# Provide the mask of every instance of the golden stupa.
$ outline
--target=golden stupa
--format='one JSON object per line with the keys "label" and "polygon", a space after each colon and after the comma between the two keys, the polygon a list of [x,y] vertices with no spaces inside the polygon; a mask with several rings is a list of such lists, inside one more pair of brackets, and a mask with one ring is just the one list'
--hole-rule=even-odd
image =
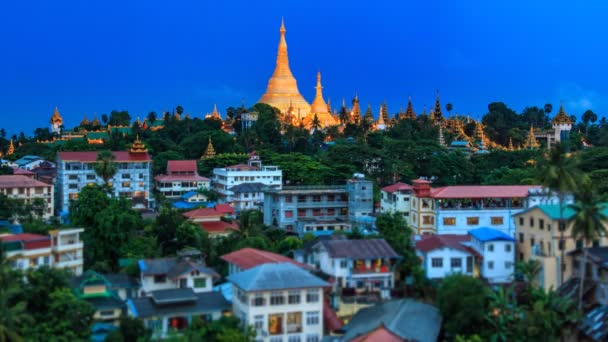
{"label": "golden stupa", "polygon": [[322,128],[339,124],[337,123],[329,111],[328,106],[323,98],[321,80],[321,73],[320,70],[317,74],[316,94],[311,107],[310,112],[304,119],[304,124],[307,128],[311,128],[314,117],[316,115]]}
{"label": "golden stupa", "polygon": [[299,117],[304,117],[310,112],[311,108],[310,104],[303,98],[298,89],[297,82],[290,70],[288,58],[287,45],[285,37],[286,28],[282,20],[280,31],[280,39],[279,43],[275,69],[268,83],[267,89],[265,93],[258,102],[267,104],[278,108],[282,113],[286,113],[291,103]]}

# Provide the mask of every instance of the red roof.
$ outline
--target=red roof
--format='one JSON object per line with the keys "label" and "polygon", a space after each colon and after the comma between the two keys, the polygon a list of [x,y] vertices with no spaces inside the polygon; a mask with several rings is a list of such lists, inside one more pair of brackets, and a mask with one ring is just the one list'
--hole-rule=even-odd
{"label": "red roof", "polygon": [[432,197],[437,198],[515,198],[523,198],[528,196],[528,191],[531,189],[537,189],[541,186],[533,185],[499,185],[493,186],[487,185],[465,185],[461,186],[448,186],[440,188],[436,188],[432,189]]}
{"label": "red roof", "polygon": [[2,236],[0,238],[1,242],[13,242],[18,241],[23,243],[23,249],[30,250],[44,248],[49,248],[51,245],[51,239],[49,236],[45,236],[36,234],[26,233],[12,235]]}
{"label": "red roof", "polygon": [[155,180],[160,181],[210,181],[210,179],[205,177],[199,176],[198,174],[192,175],[181,175],[177,174],[179,175],[159,175],[155,177]]}
{"label": "red roof", "polygon": [[337,315],[336,313],[331,307],[327,298],[327,296],[323,296],[323,316],[325,327],[331,331],[335,331],[341,329],[343,325],[343,323]]}
{"label": "red roof", "polygon": [[168,174],[184,172],[192,172],[197,173],[197,161],[195,160],[169,160],[167,163],[167,172]]}
{"label": "red roof", "polygon": [[381,189],[381,191],[392,193],[397,191],[406,190],[413,190],[413,186],[412,186],[408,184],[399,182],[392,185],[387,186]]}
{"label": "red roof", "polygon": [[235,264],[237,266],[242,270],[249,269],[263,264],[272,263],[278,263],[287,262],[299,267],[310,270],[310,266],[300,263],[292,259],[282,255],[252,248],[244,248],[237,251],[221,256],[222,259],[229,263]]}
{"label": "red roof", "polygon": [[22,187],[26,188],[31,187],[49,187],[49,184],[41,182],[30,177],[22,175],[2,175],[0,178],[0,188],[11,188]]}
{"label": "red roof", "polygon": [[13,168],[13,175],[19,175],[30,176],[30,177],[34,175],[34,172],[20,168]]}
{"label": "red roof", "polygon": [[226,204],[218,204],[211,208],[201,208],[186,212],[182,215],[188,218],[196,218],[205,217],[222,216],[228,214],[232,215],[234,213],[234,209],[230,205]]}
{"label": "red roof", "polygon": [[425,252],[425,253],[436,249],[443,248],[450,248],[458,250],[475,255],[475,256],[480,257],[479,253],[469,246],[464,245],[463,242],[467,242],[471,240],[469,235],[446,234],[442,234],[440,235],[423,235],[420,240],[416,241],[415,247],[417,251]]}
{"label": "red roof", "polygon": [[401,342],[405,340],[389,331],[383,326],[381,326],[367,334],[358,336],[348,342]]}
{"label": "red roof", "polygon": [[230,230],[239,231],[238,224],[234,222],[229,223],[221,221],[213,221],[209,222],[198,222],[199,226],[209,234],[218,233],[224,233]]}
{"label": "red roof", "polygon": [[[86,163],[92,162],[96,162],[98,152],[94,151],[87,152],[58,152],[58,158],[62,161],[74,161]],[[114,156],[116,162],[122,162],[145,161],[152,161],[148,153],[131,153],[127,151],[113,151],[112,153]]]}

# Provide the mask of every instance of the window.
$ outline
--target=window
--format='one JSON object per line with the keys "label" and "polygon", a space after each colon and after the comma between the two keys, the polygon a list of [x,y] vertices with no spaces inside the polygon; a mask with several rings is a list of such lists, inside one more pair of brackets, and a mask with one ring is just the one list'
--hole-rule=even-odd
{"label": "window", "polygon": [[431,266],[434,268],[439,268],[443,267],[443,258],[432,258],[431,261]]}
{"label": "window", "polygon": [[505,269],[511,269],[513,265],[514,264],[510,261],[505,261]]}
{"label": "window", "polygon": [[446,225],[455,225],[456,223],[456,219],[453,217],[444,217],[443,220],[443,224]]}
{"label": "window", "polygon": [[69,184],[68,187],[70,189],[78,189],[78,184]]}
{"label": "window", "polygon": [[460,258],[451,258],[451,268],[461,268],[462,266],[462,259]]}
{"label": "window", "polygon": [[292,336],[288,336],[288,342],[301,342],[301,337],[298,335],[294,335]]}
{"label": "window", "polygon": [[309,334],[307,335],[306,336],[306,342],[320,342],[320,340],[319,335],[313,334]]}
{"label": "window", "polygon": [[122,175],[122,179],[130,179],[130,174],[122,174],[121,177]]}
{"label": "window", "polygon": [[593,246],[595,248],[600,247],[600,241],[598,240],[594,240],[593,243],[592,247]]}
{"label": "window", "polygon": [[100,312],[99,310],[99,315],[102,316],[106,317],[110,316],[114,316],[115,314],[114,310],[101,310]]}
{"label": "window", "polygon": [[494,262],[492,261],[488,261],[487,266],[489,270],[493,270],[494,268]]}
{"label": "window", "polygon": [[288,218],[292,218],[293,216],[293,211],[285,211],[285,217]]}
{"label": "window", "polygon": [[96,179],[96,175],[92,174],[87,174],[86,177],[87,180],[94,180]]}
{"label": "window", "polygon": [[259,294],[255,294],[255,295],[252,299],[252,306],[264,306],[265,304],[265,299],[263,295],[258,293]]}
{"label": "window", "polygon": [[272,292],[271,294],[270,301],[270,305],[283,305],[285,297],[284,298],[283,292]]}
{"label": "window", "polygon": [[307,296],[306,294],[307,302],[308,303],[314,303],[319,302],[319,290],[307,290]]}
{"label": "window", "polygon": [[158,284],[159,283],[165,283],[166,281],[166,275],[155,275],[154,278],[154,283]]}
{"label": "window", "polygon": [[519,233],[519,241],[520,243],[524,243],[524,233]]}
{"label": "window", "polygon": [[320,321],[320,315],[318,311],[309,311],[311,312],[306,312],[306,324],[310,326],[311,325],[318,325]]}
{"label": "window", "polygon": [[283,333],[283,325],[284,315],[282,314],[272,314],[268,316],[268,331],[270,335],[282,335]]}
{"label": "window", "polygon": [[559,222],[559,225],[558,226],[560,231],[561,231],[565,230],[566,224],[565,226],[565,222]]}
{"label": "window", "polygon": [[124,187],[130,187],[130,182],[122,182],[121,186]]}
{"label": "window", "polygon": [[539,229],[544,230],[544,221],[543,219],[539,219]]}
{"label": "window", "polygon": [[577,239],[579,240],[576,240],[576,249],[580,249],[583,248],[583,241],[581,239]]}
{"label": "window", "polygon": [[288,296],[288,303],[291,304],[299,304],[301,300],[300,291],[298,290],[294,290],[296,291],[289,291]]}
{"label": "window", "polygon": [[532,217],[529,218],[529,223],[530,227],[534,227],[534,218]]}
{"label": "window", "polygon": [[257,315],[255,316],[254,317],[254,327],[256,331],[262,330],[264,326],[264,315]]}
{"label": "window", "polygon": [[270,337],[269,342],[284,342],[282,337]]}
{"label": "window", "polygon": [[434,218],[435,217],[426,215],[424,216],[423,217],[423,224],[434,224]]}
{"label": "window", "polygon": [[519,225],[522,226],[524,225],[524,219],[523,217],[519,217]]}
{"label": "window", "polygon": [[491,217],[491,224],[494,225],[502,225],[504,221],[503,222],[503,217],[499,216],[500,217]]}
{"label": "window", "polygon": [[559,240],[558,243],[558,248],[560,251],[564,249],[565,243],[565,241],[563,240]]}
{"label": "window", "polygon": [[488,244],[487,249],[489,252],[493,252],[494,250],[494,245],[492,244]]}
{"label": "window", "polygon": [[341,259],[340,262],[340,267],[343,268],[347,268],[347,260],[343,259]]}
{"label": "window", "polygon": [[287,333],[298,333],[302,332],[302,312],[289,312],[291,313],[287,313],[287,328],[286,326]]}
{"label": "window", "polygon": [[505,244],[505,252],[510,253],[512,249],[512,248],[511,244]]}
{"label": "window", "polygon": [[532,248],[535,244],[535,239],[532,237],[530,240],[530,245]]}
{"label": "window", "polygon": [[479,217],[467,217],[467,225],[478,225],[479,223]]}
{"label": "window", "polygon": [[298,217],[302,217],[306,216],[306,209],[298,209]]}
{"label": "window", "polygon": [[206,280],[208,280],[204,277],[199,277],[201,278],[194,278],[194,287],[197,288],[204,288],[208,285],[206,285]]}

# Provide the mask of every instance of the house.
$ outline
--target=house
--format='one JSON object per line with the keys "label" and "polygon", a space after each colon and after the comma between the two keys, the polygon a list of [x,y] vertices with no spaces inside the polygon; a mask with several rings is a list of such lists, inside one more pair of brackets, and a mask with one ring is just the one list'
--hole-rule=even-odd
{"label": "house", "polygon": [[29,176],[19,175],[2,175],[0,178],[0,192],[9,198],[17,200],[25,204],[31,204],[35,207],[32,214],[46,220],[54,215],[54,189],[52,185],[38,181]]}
{"label": "house", "polygon": [[16,160],[15,163],[20,168],[31,171],[33,169],[37,167],[43,163],[48,162],[41,157],[33,155],[26,155],[21,158]]}
{"label": "house", "polygon": [[198,175],[197,160],[168,160],[167,165],[166,174],[159,175],[155,177],[155,188],[168,199],[180,199],[184,194],[195,191],[199,189],[210,189],[210,181],[208,178]]}
{"label": "house", "polygon": [[34,178],[34,176],[35,174],[31,171],[17,167],[15,168],[13,168],[13,175],[18,175],[25,176],[29,178]]}
{"label": "house", "polygon": [[[139,209],[152,208],[154,199],[151,190],[151,165],[152,161],[145,146],[137,139],[128,151],[118,151],[112,152],[117,168],[116,174],[108,181],[112,187],[114,196],[119,197],[124,197],[132,201],[133,207]],[[78,198],[79,193],[86,185],[103,185],[103,181],[95,171],[98,152],[59,152],[57,159],[57,180],[58,202],[59,209],[65,212],[69,210],[70,201]]]}
{"label": "house", "polygon": [[178,332],[188,327],[194,317],[199,317],[207,321],[218,319],[229,309],[229,305],[221,293],[213,291],[213,281],[220,277],[213,269],[206,267],[202,260],[197,260],[201,252],[183,252],[176,258],[151,259],[139,261],[141,290],[139,298],[128,299],[127,308],[130,315],[142,319],[145,326],[153,331],[153,338],[161,339],[173,332]]}
{"label": "house", "polygon": [[416,253],[422,260],[422,264],[427,277],[431,279],[441,279],[453,273],[459,273],[475,277],[482,277],[490,283],[507,283],[511,281],[514,270],[515,252],[515,240],[511,237],[498,230],[482,227],[471,231],[466,235],[453,234],[429,235],[419,237],[415,243]]}
{"label": "house", "polygon": [[81,274],[83,270],[83,252],[84,246],[80,238],[80,234],[85,230],[81,228],[74,228],[70,229],[56,230],[49,231],[49,236],[26,233],[0,235],[0,241],[6,254],[6,257],[14,268],[22,270],[44,266],[69,269],[76,276]]}
{"label": "house", "polygon": [[413,191],[413,187],[408,184],[399,182],[385,187],[381,189],[381,213],[392,213],[394,212],[399,213],[403,216],[407,223],[411,225],[410,218],[410,214],[411,208],[410,201]]}
{"label": "house", "polygon": [[343,327],[344,335],[336,339],[341,342],[358,342],[371,341],[394,342],[403,341],[434,342],[438,340],[442,321],[442,317],[438,308],[412,299],[401,299],[386,302],[362,309],[354,315],[347,325]]}
{"label": "house", "polygon": [[325,186],[321,185],[305,186],[286,186],[281,189],[271,188],[264,188],[264,224],[276,226],[289,231],[297,231],[302,235],[308,232],[326,231],[330,233],[334,230],[349,229],[352,224],[357,225],[362,218],[371,216],[373,209],[373,185],[371,181],[367,180],[360,174],[355,174],[352,179],[348,180],[345,185]]}
{"label": "house", "polygon": [[234,209],[228,204],[217,204],[211,208],[201,208],[189,211],[183,214],[188,220],[197,224],[212,237],[226,236],[239,229],[238,224],[231,218],[234,213]]}
{"label": "house", "polygon": [[277,341],[320,341],[323,335],[323,289],[331,285],[298,266],[288,263],[268,263],[254,267],[242,272],[230,275],[227,279],[233,284],[233,313],[246,325],[252,326],[256,333],[256,341],[272,342]]}
{"label": "house", "polygon": [[266,186],[281,189],[282,185],[282,171],[276,166],[264,166],[257,154],[251,153],[247,164],[240,164],[229,166],[222,168],[215,168],[213,171],[213,188],[224,202],[236,205],[237,201],[246,199],[245,203],[239,204],[239,207],[248,206],[257,206],[264,201],[263,196],[254,199],[246,198],[240,194],[236,194],[230,189],[239,185],[247,183],[260,183]]}
{"label": "house", "polygon": [[45,161],[30,170],[34,173],[34,178],[42,182],[49,184],[54,184],[57,176],[57,169],[54,163],[49,162]]}
{"label": "house", "polygon": [[356,288],[357,292],[370,291],[378,291],[382,289],[391,289],[394,285],[394,271],[397,261],[401,258],[384,239],[356,240],[348,240],[344,237],[340,238],[336,237],[332,239],[318,239],[311,243],[302,250],[295,252],[295,260],[312,266],[336,279],[338,288]]}
{"label": "house", "polygon": [[[572,258],[568,253],[578,248],[584,247],[582,241],[576,241],[569,235],[572,224],[568,222],[575,212],[569,207],[564,206],[560,214],[560,206],[556,204],[545,204],[535,206],[513,215],[517,230],[517,259],[523,261],[536,260],[541,263],[541,272],[538,279],[540,286],[546,289],[559,287],[572,276]],[[590,245],[595,247],[608,246],[608,240],[605,236],[594,242]],[[608,206],[602,203],[604,215],[608,215]],[[564,229],[559,229],[561,220]],[[563,263],[560,261],[564,255]]]}
{"label": "house", "polygon": [[221,259],[227,262],[229,267],[229,275],[235,274],[266,263],[290,263],[303,269],[311,270],[313,268],[308,265],[296,261],[283,255],[253,248],[244,248],[221,256]]}
{"label": "house", "polygon": [[179,209],[195,209],[201,207],[207,207],[208,203],[207,204],[208,199],[207,196],[196,191],[189,191],[181,196],[181,200],[176,201],[172,203],[172,207]]}
{"label": "house", "polygon": [[241,211],[251,209],[259,209],[263,203],[264,195],[262,189],[266,186],[262,183],[258,182],[251,183],[243,183],[229,188],[228,190],[233,193],[232,201],[231,202],[234,207],[237,211]]}

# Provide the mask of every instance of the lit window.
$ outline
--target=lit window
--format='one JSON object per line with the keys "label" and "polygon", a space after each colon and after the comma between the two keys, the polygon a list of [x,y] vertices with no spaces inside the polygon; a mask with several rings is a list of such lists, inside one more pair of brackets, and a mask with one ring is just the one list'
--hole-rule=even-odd
{"label": "lit window", "polygon": [[467,217],[467,225],[478,225],[479,223],[479,217]]}
{"label": "lit window", "polygon": [[456,218],[454,217],[447,217],[443,218],[443,224],[446,225],[455,225],[456,223]]}
{"label": "lit window", "polygon": [[502,225],[504,221],[503,218],[504,217],[491,217],[491,224],[494,225]]}

